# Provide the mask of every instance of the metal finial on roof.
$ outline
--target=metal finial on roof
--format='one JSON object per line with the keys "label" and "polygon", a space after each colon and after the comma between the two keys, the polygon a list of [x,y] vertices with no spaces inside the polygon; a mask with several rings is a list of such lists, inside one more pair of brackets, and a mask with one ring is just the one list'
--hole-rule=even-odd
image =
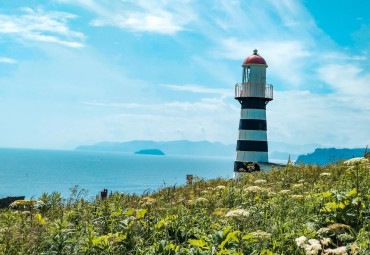
{"label": "metal finial on roof", "polygon": [[256,49],[254,49],[253,54],[256,55],[258,54],[258,50]]}

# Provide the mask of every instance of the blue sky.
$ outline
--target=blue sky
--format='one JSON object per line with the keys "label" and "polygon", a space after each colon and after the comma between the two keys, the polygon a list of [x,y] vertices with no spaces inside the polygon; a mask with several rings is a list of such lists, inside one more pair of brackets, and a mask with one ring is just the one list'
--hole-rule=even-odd
{"label": "blue sky", "polygon": [[368,0],[347,1],[291,0],[268,1],[254,0],[157,0],[51,0],[47,1],[17,0],[0,0],[0,143],[0,147],[71,149],[79,145],[107,141],[153,140],[164,141],[183,139],[217,141],[227,144],[236,143],[240,104],[233,99],[234,84],[241,81],[241,63],[256,47],[268,63],[267,80],[274,85],[274,100],[268,106],[268,139],[272,141],[298,145],[314,143],[338,147],[363,147],[370,143],[370,60],[370,17]]}

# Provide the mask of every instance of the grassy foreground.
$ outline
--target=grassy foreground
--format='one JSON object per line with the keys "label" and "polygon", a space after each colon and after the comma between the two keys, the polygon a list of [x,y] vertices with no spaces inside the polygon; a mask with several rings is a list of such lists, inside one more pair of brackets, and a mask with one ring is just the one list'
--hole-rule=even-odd
{"label": "grassy foreground", "polygon": [[69,199],[64,199],[57,193],[45,194],[36,201],[23,201],[12,203],[12,209],[0,210],[0,254],[370,254],[370,163],[368,159],[356,158],[343,163],[321,167],[312,165],[300,166],[289,165],[285,168],[273,170],[267,173],[261,172],[249,174],[237,181],[220,179],[207,181],[197,180],[194,184],[178,187],[166,187],[157,192],[140,196],[115,193],[105,200],[86,201],[82,192],[74,189]]}

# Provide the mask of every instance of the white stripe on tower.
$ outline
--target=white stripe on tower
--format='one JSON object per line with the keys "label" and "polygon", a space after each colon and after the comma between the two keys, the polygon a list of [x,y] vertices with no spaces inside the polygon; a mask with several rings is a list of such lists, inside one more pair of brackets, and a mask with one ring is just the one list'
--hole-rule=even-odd
{"label": "white stripe on tower", "polygon": [[268,161],[268,157],[267,152],[246,151],[237,151],[236,161],[241,162],[266,162]]}
{"label": "white stripe on tower", "polygon": [[238,140],[246,140],[263,141],[267,141],[267,132],[262,130],[239,130]]}
{"label": "white stripe on tower", "polygon": [[253,119],[266,120],[266,110],[262,109],[241,109],[241,118],[239,119]]}

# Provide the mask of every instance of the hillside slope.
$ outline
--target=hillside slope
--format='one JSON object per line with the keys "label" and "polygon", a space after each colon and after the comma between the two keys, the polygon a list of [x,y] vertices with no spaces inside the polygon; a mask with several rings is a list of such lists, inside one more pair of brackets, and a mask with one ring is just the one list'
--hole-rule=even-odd
{"label": "hillside slope", "polygon": [[196,177],[191,185],[164,187],[155,193],[139,195],[130,195],[117,192],[102,200],[97,196],[95,200],[85,200],[83,190],[73,189],[70,197],[65,200],[57,193],[45,194],[36,201],[20,201],[13,204],[12,209],[0,210],[0,254],[111,254],[144,255],[164,254],[168,255],[245,254],[315,254],[319,255],[340,254],[370,255],[370,160],[362,158],[357,158],[341,164],[324,166],[312,165],[297,166],[293,165],[267,172],[256,172],[249,174],[238,180],[217,179],[206,182]]}
{"label": "hillside slope", "polygon": [[300,155],[297,160],[296,163],[315,164],[324,165],[330,163],[335,163],[339,161],[340,160],[344,160],[356,157],[360,157],[364,156],[365,148],[348,149],[325,148],[318,148],[312,153],[310,153],[306,155]]}

